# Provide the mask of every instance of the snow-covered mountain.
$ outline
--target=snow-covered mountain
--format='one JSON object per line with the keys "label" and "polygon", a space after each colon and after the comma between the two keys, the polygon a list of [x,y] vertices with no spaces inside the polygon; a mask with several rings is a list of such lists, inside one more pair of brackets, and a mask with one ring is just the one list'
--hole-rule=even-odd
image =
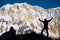
{"label": "snow-covered mountain", "polygon": [[[37,19],[40,19],[44,21],[45,18],[48,20],[52,18],[53,17],[52,21],[50,22],[49,23],[49,36],[55,38],[59,36],[60,30],[60,7],[54,8],[45,9],[39,6],[33,6],[27,3],[16,3],[14,4],[9,4],[5,5],[0,8],[0,35],[1,35],[7,31],[9,31],[9,30],[11,26],[14,27],[15,31],[16,29],[16,34],[25,34],[27,31],[29,34],[28,30],[30,30],[30,29],[36,32],[36,33],[40,33],[42,28],[44,27],[42,22],[41,22]],[[44,34],[46,35],[45,31]]]}

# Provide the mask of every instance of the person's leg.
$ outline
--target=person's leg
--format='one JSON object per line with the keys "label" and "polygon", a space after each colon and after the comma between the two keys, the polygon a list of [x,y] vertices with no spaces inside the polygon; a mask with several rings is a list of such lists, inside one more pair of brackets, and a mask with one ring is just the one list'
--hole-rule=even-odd
{"label": "person's leg", "polygon": [[43,35],[44,27],[41,32],[41,35]]}
{"label": "person's leg", "polygon": [[47,34],[47,38],[49,34],[48,33],[48,29],[46,29]]}

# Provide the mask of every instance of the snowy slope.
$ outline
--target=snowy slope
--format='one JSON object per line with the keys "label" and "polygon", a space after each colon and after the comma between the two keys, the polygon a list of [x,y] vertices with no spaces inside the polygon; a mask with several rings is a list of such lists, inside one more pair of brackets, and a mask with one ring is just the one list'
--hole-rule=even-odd
{"label": "snowy slope", "polygon": [[[3,32],[4,34],[7,30],[8,32],[11,26],[14,27],[15,31],[16,29],[16,34],[25,34],[27,31],[29,34],[28,30],[30,30],[30,29],[35,31],[36,33],[40,33],[42,28],[43,28],[43,23],[38,20],[39,19],[44,20],[46,18],[48,20],[52,18],[53,16],[53,20],[50,22],[49,23],[49,36],[55,38],[59,36],[60,30],[59,32],[60,28],[60,7],[54,8],[45,9],[41,7],[37,6],[33,6],[29,4],[25,3],[17,3],[13,4],[9,4],[5,5],[0,8],[0,36]],[[46,35],[45,31],[44,34]]]}

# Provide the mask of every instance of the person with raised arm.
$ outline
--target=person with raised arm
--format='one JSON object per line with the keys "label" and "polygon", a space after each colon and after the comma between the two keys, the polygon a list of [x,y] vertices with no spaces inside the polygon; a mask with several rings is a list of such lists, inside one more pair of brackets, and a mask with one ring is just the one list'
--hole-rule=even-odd
{"label": "person with raised arm", "polygon": [[44,26],[44,27],[41,32],[41,35],[43,35],[43,31],[46,30],[47,34],[47,38],[48,36],[48,22],[49,22],[54,18],[49,19],[51,20],[44,19],[44,21],[43,21],[39,19],[39,21],[43,22]]}

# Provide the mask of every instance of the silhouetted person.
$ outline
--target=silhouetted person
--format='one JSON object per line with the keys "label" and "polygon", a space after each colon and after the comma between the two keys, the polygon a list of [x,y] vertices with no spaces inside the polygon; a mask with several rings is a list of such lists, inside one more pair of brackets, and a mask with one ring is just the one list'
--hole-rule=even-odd
{"label": "silhouetted person", "polygon": [[44,27],[41,32],[41,35],[43,35],[43,31],[46,30],[47,34],[47,38],[48,36],[48,22],[49,22],[54,18],[52,18],[49,20],[44,19],[44,21],[41,20],[39,19],[42,23],[43,21],[44,26]]}
{"label": "silhouetted person", "polygon": [[10,31],[11,35],[15,35],[16,33],[16,32],[12,26],[10,29]]}
{"label": "silhouetted person", "polygon": [[10,29],[10,31],[6,32],[5,33],[1,35],[1,40],[4,40],[2,39],[7,40],[15,36],[16,34],[16,32],[12,26]]}

